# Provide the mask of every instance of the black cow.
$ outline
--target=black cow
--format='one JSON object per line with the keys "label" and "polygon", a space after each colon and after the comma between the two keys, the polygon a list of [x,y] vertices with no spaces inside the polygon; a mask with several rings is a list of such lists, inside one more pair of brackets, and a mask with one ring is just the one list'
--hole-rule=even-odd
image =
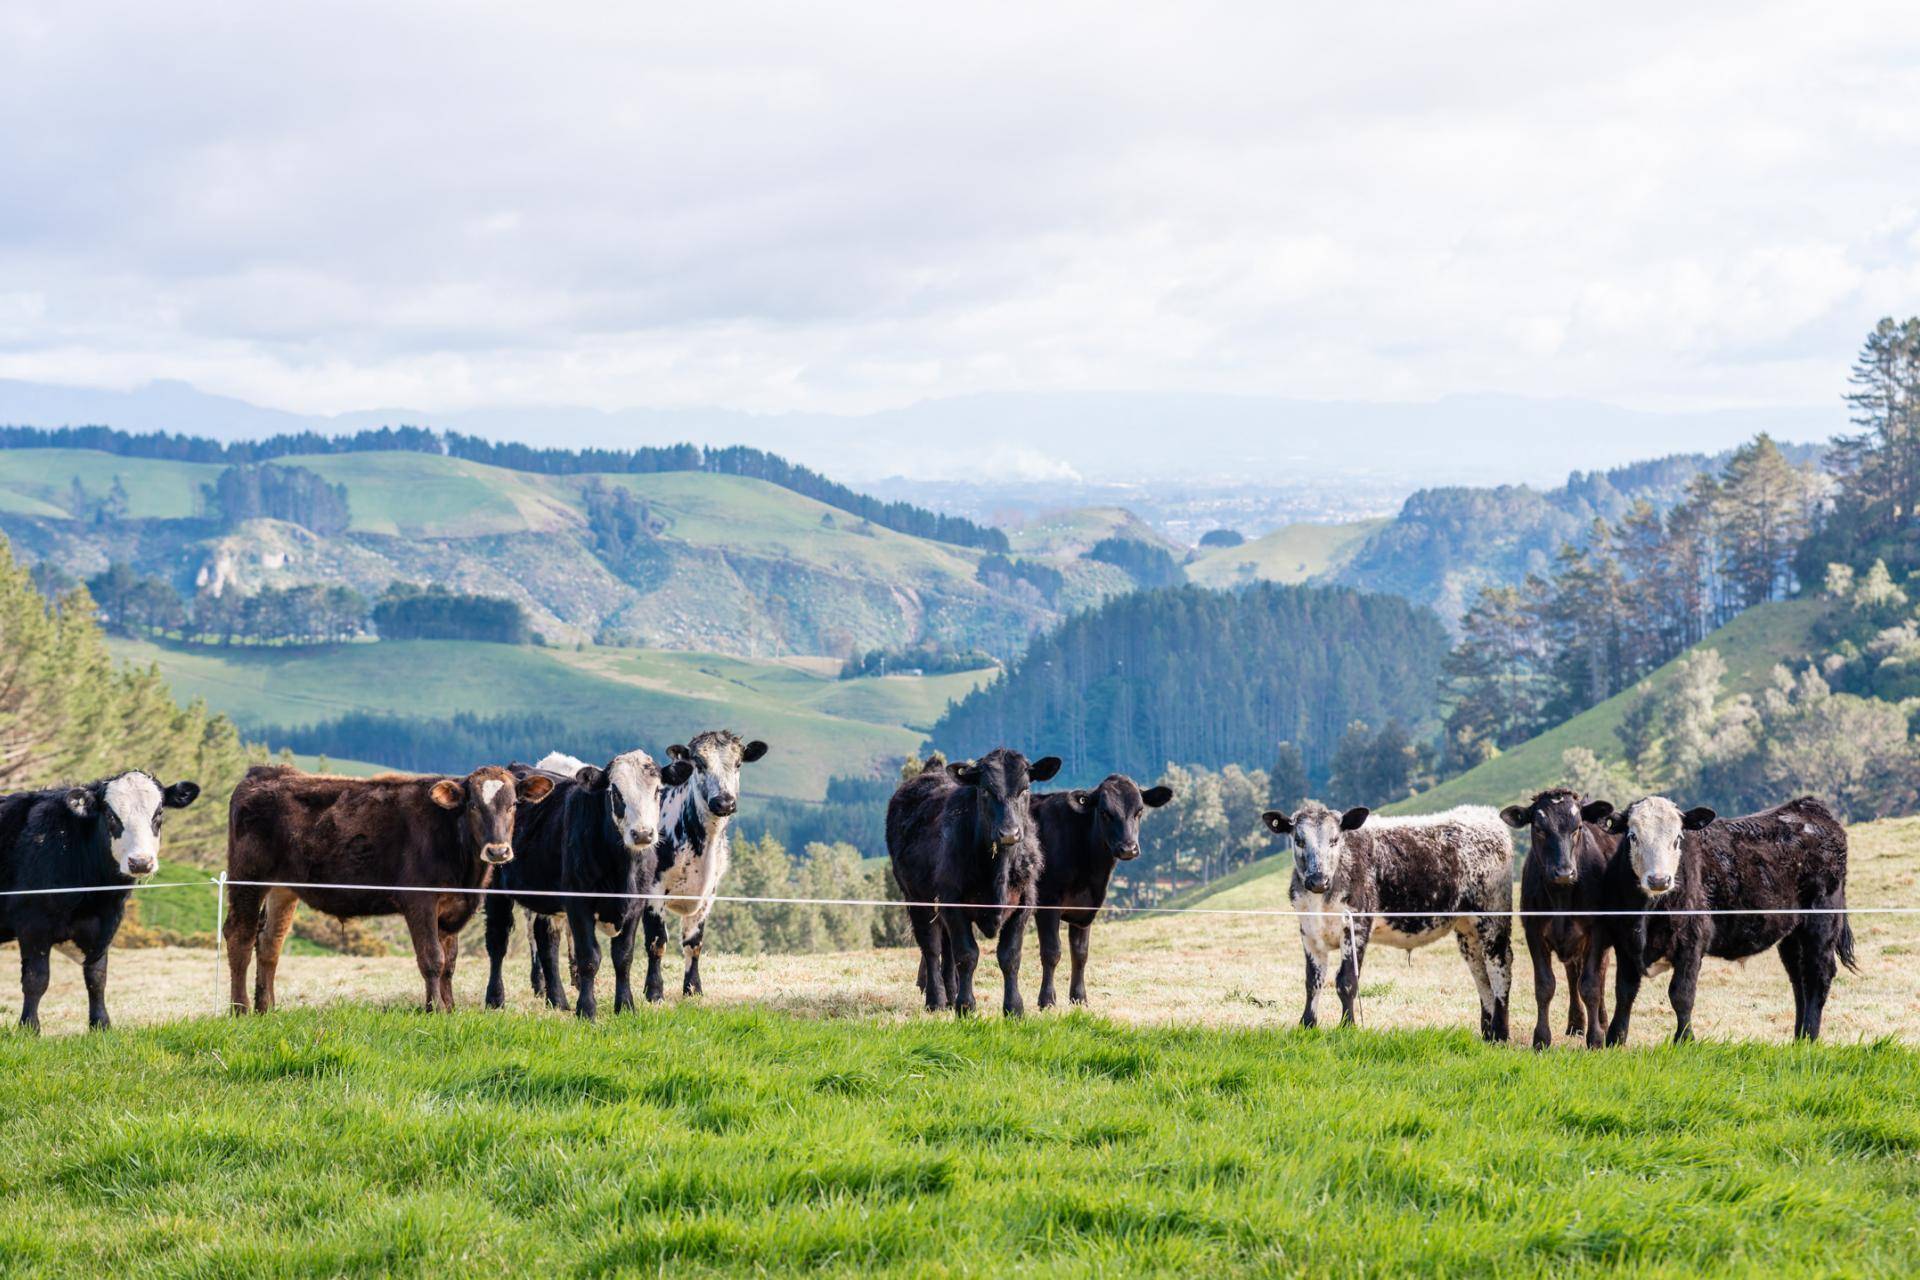
{"label": "black cow", "polygon": [[[144,771],[131,771],[85,785],[0,796],[0,943],[17,940],[21,951],[22,1025],[37,1030],[39,1005],[49,983],[50,952],[56,944],[71,942],[81,949],[91,1028],[110,1026],[105,997],[109,949],[123,917],[132,886],[157,870],[164,810],[189,806],[200,794],[197,784],[184,780],[165,787]],[[99,892],[26,894],[19,891],[96,888]]]}
{"label": "black cow", "polygon": [[1017,983],[1025,916],[1034,904],[1043,859],[1030,811],[1030,782],[1050,780],[1062,765],[1056,756],[1030,762],[1018,751],[999,747],[975,762],[954,762],[945,770],[929,769],[900,785],[888,804],[886,835],[894,875],[907,901],[940,906],[910,906],[909,915],[920,950],[927,1008],[934,1011],[950,1005],[960,1017],[974,1012],[973,976],[979,950],[972,931],[998,938],[997,954],[1004,981],[1003,1013],[1016,1016],[1024,1010]]}
{"label": "black cow", "polygon": [[1038,1004],[1043,1009],[1056,1005],[1054,977],[1060,954],[1060,928],[1063,917],[1068,927],[1071,952],[1070,1002],[1086,1004],[1085,973],[1092,927],[1103,904],[1116,863],[1139,856],[1139,825],[1146,809],[1164,806],[1173,796],[1171,789],[1161,784],[1142,791],[1129,777],[1110,775],[1094,789],[1042,794],[1032,798],[1031,810],[1043,853],[1043,867],[1037,887],[1034,917],[1043,971]]}
{"label": "black cow", "polygon": [[1306,957],[1306,1003],[1301,1022],[1308,1027],[1317,1025],[1317,997],[1333,952],[1342,953],[1336,980],[1344,1024],[1354,1022],[1361,969],[1370,940],[1410,950],[1452,934],[1479,990],[1483,1039],[1508,1040],[1508,1000],[1511,977],[1511,839],[1493,809],[1465,806],[1432,816],[1372,819],[1364,806],[1337,813],[1311,800],[1292,815],[1270,810],[1262,816],[1270,830],[1293,836],[1297,849],[1290,889]]}
{"label": "black cow", "polygon": [[[1673,968],[1669,997],[1676,1016],[1675,1042],[1688,1040],[1699,972],[1704,956],[1741,960],[1777,946],[1795,995],[1795,1038],[1818,1039],[1823,1010],[1839,961],[1856,972],[1851,926],[1845,914],[1848,843],[1845,829],[1818,800],[1807,796],[1744,818],[1718,819],[1709,807],[1682,811],[1665,797],[1649,797],[1614,815],[1608,828],[1621,839],[1607,870],[1604,899],[1609,910],[1644,913],[1608,919],[1617,959],[1616,1008],[1605,1040],[1608,1045],[1625,1043],[1641,978],[1663,963]],[[1765,914],[1683,914],[1709,909]]]}
{"label": "black cow", "polygon": [[[1606,1021],[1604,991],[1608,952],[1601,921],[1594,913],[1602,909],[1603,884],[1616,839],[1601,825],[1614,811],[1606,800],[1582,804],[1579,794],[1563,787],[1540,792],[1525,806],[1513,805],[1501,810],[1501,817],[1510,827],[1531,831],[1531,847],[1522,872],[1521,899],[1524,932],[1534,971],[1537,1017],[1532,1047],[1543,1050],[1552,1044],[1550,1007],[1555,990],[1555,960],[1564,965],[1568,987],[1568,1036],[1584,1035],[1589,1048],[1601,1045]],[[1581,912],[1573,915],[1538,915],[1534,912]]]}
{"label": "black cow", "polygon": [[[572,776],[558,781],[552,798],[539,808],[524,808],[515,816],[515,860],[500,869],[495,884],[511,893],[490,895],[486,905],[486,942],[491,966],[486,1001],[491,1008],[504,1004],[502,965],[512,930],[516,903],[542,918],[564,910],[572,940],[578,1016],[591,1020],[598,1010],[594,988],[600,957],[596,924],[613,932],[611,951],[615,972],[615,1012],[633,1008],[630,972],[642,907],[641,899],[582,895],[644,893],[649,882],[660,830],[662,787],[682,785],[694,771],[692,764],[677,760],[662,768],[644,751],[636,750],[615,757],[604,769],[579,763]],[[565,1007],[555,938],[551,928],[535,929],[533,942],[547,1000],[557,1007]],[[517,777],[554,775],[516,765],[511,768]]]}

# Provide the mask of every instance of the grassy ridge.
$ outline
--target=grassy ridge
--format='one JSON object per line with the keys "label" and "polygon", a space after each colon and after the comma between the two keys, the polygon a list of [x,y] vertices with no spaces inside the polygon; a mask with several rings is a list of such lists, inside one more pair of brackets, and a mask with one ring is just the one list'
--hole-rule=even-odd
{"label": "grassy ridge", "polygon": [[1920,1130],[1910,1110],[1920,1059],[1904,1047],[1695,1046],[1630,1053],[1536,1056],[1487,1050],[1465,1033],[1329,1034],[1125,1028],[1086,1016],[1009,1022],[826,1020],[688,1007],[580,1025],[574,1019],[342,1009],[47,1040],[0,1036],[0,1268],[13,1275],[149,1271],[201,1275],[460,1274],[868,1270],[905,1276],[1155,1272],[1574,1274],[1612,1269],[1909,1271],[1920,1262]]}
{"label": "grassy ridge", "polygon": [[1296,524],[1285,526],[1239,546],[1207,549],[1186,567],[1189,579],[1205,587],[1228,588],[1259,580],[1296,584],[1338,568],[1359,548],[1368,535],[1391,521],[1384,518],[1333,524]]}

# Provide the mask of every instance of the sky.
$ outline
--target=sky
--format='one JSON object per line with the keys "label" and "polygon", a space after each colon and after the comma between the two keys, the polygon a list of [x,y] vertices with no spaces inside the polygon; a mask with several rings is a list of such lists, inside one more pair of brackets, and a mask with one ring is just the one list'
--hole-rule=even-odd
{"label": "sky", "polygon": [[304,414],[404,405],[450,411],[523,404],[859,413],[984,392],[1150,391],[1394,402],[1473,394],[1584,398],[1649,411],[1835,404],[1859,339],[1878,316],[1920,308],[1920,5],[990,4],[104,6],[10,0],[0,23],[0,378],[121,389],[158,377]]}

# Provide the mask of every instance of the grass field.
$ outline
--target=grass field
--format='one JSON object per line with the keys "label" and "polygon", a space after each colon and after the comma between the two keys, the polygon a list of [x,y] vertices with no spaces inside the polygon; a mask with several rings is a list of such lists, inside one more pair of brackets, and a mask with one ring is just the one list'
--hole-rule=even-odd
{"label": "grass field", "polygon": [[[1615,729],[1623,720],[1636,695],[1630,689],[1440,785],[1383,810],[1392,813],[1436,812],[1463,803],[1502,805],[1517,802],[1560,779],[1562,754],[1573,747],[1586,747],[1605,760],[1619,761],[1625,757]],[[1701,641],[1697,647],[1717,649],[1728,670],[1721,689],[1727,698],[1764,689],[1776,664],[1804,661],[1811,647],[1811,632],[1826,605],[1811,599],[1769,603],[1746,611]],[[1657,670],[1648,680],[1657,687],[1673,679],[1678,660]]]}
{"label": "grass field", "polygon": [[927,677],[875,677],[841,682],[830,664],[802,661],[757,662],[712,655],[604,648],[550,649],[449,641],[404,641],[311,648],[239,647],[222,651],[116,639],[110,644],[117,659],[160,666],[177,698],[200,698],[246,727],[303,725],[357,711],[424,717],[534,713],[603,724],[614,718],[631,718],[635,743],[657,753],[702,728],[725,726],[772,743],[776,749],[743,776],[747,794],[819,799],[831,774],[859,774],[875,761],[915,752],[942,710],[992,673],[977,672]]}
{"label": "grass field", "polygon": [[1370,534],[1391,521],[1387,518],[1331,524],[1290,524],[1239,546],[1204,550],[1187,568],[1188,578],[1201,585],[1216,588],[1229,588],[1255,581],[1299,583],[1337,568],[1349,559]]}
{"label": "grass field", "polygon": [[53,449],[0,450],[0,512],[58,519],[70,517],[68,500],[73,479],[78,478],[93,499],[105,498],[116,475],[121,478],[129,496],[129,515],[135,518],[185,518],[196,514],[200,488],[216,479],[222,469],[219,465],[126,458],[89,450]]}

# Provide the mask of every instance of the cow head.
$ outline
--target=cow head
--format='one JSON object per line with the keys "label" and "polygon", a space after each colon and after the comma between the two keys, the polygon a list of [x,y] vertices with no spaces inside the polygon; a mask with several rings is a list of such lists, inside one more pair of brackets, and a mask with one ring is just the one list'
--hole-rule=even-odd
{"label": "cow head", "polygon": [[1672,890],[1677,883],[1683,849],[1683,833],[1705,828],[1714,821],[1716,814],[1711,808],[1697,807],[1683,813],[1668,798],[1655,796],[1637,801],[1626,810],[1614,814],[1608,824],[1608,831],[1624,837],[1625,852],[1639,885],[1648,896],[1657,898]]}
{"label": "cow head", "polygon": [[513,773],[496,766],[485,766],[462,779],[442,778],[432,784],[429,793],[434,804],[457,814],[465,837],[484,864],[497,865],[511,861],[515,813],[517,804],[536,804],[547,798],[554,786],[552,779],[536,772],[517,779]]}
{"label": "cow head", "polygon": [[692,770],[691,785],[693,797],[704,818],[727,818],[737,812],[739,797],[739,776],[742,765],[758,761],[768,752],[768,744],[758,740],[745,742],[727,729],[701,732],[685,745],[675,744],[667,749],[671,761],[688,763]]}
{"label": "cow head", "polygon": [[1275,834],[1292,835],[1296,846],[1296,873],[1309,893],[1324,894],[1330,889],[1345,856],[1347,835],[1363,826],[1371,812],[1366,807],[1356,807],[1339,814],[1314,801],[1308,801],[1291,816],[1281,811],[1269,811],[1263,814],[1263,821]]}
{"label": "cow head", "polygon": [[1552,884],[1564,887],[1573,885],[1577,879],[1576,842],[1583,823],[1600,823],[1613,813],[1613,807],[1607,801],[1592,801],[1583,805],[1577,793],[1564,788],[1556,788],[1538,793],[1526,806],[1511,805],[1501,810],[1501,817],[1511,828],[1531,830],[1531,855]]}
{"label": "cow head", "polygon": [[1127,776],[1110,775],[1094,790],[1078,790],[1067,793],[1067,803],[1077,814],[1090,815],[1093,838],[1097,849],[1119,860],[1131,860],[1140,854],[1139,825],[1146,809],[1162,807],[1173,797],[1171,789],[1161,784],[1143,791]]}
{"label": "cow head", "polygon": [[67,791],[63,803],[74,816],[99,822],[112,858],[122,875],[134,878],[149,876],[157,869],[164,809],[188,807],[197,797],[201,789],[192,781],[181,781],[163,788],[150,774],[136,770]]}
{"label": "cow head", "polygon": [[603,769],[592,766],[580,766],[575,775],[577,783],[604,797],[610,819],[630,854],[637,856],[652,848],[660,832],[662,788],[682,785],[694,772],[693,764],[685,760],[673,760],[662,769],[644,750],[634,750],[616,757]]}
{"label": "cow head", "polygon": [[1050,756],[1030,762],[1022,752],[999,747],[974,762],[954,762],[948,766],[950,775],[976,792],[976,829],[983,834],[994,856],[1020,843],[1030,828],[1030,783],[1050,780],[1063,764],[1059,758]]}

